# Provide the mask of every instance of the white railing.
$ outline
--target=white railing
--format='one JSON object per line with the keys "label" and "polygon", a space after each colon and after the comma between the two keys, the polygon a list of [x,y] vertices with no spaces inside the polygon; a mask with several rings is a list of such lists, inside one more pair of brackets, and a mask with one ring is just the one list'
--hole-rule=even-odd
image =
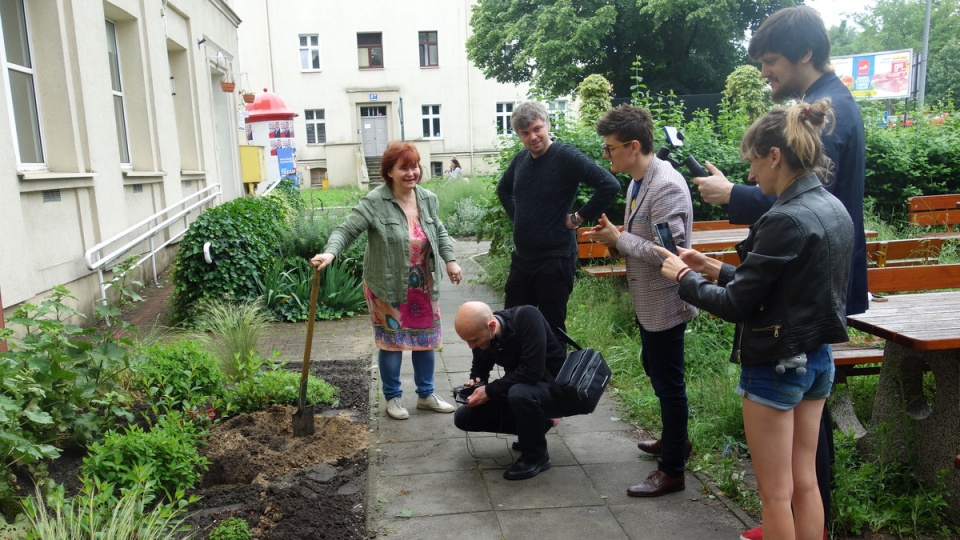
{"label": "white railing", "polygon": [[[149,259],[152,265],[153,283],[159,284],[157,273],[156,254],[185,234],[189,226],[188,217],[189,213],[213,200],[218,199],[222,193],[220,183],[209,186],[191,195],[87,250],[84,256],[87,268],[97,271],[102,300],[106,301],[106,294],[111,284],[104,281],[104,270],[126,255],[145,240],[149,240],[149,250],[133,266],[138,267]],[[154,238],[182,219],[184,228],[158,246],[155,245]],[[128,235],[144,226],[150,226],[147,230],[106,254],[102,252],[113,244],[125,239]]]}

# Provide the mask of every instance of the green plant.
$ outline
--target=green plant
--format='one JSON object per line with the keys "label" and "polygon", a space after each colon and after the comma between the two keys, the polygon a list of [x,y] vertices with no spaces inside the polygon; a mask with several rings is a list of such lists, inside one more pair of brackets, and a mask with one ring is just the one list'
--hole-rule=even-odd
{"label": "green plant", "polygon": [[136,425],[128,426],[123,432],[109,431],[103,440],[90,446],[88,455],[84,458],[81,469],[84,474],[103,482],[114,485],[123,490],[145,485],[147,495],[163,495],[168,502],[183,499],[183,494],[199,481],[210,462],[197,451],[202,438],[208,432],[197,422],[191,421],[188,415],[178,412],[171,412],[160,417],[148,432]]}
{"label": "green plant", "polygon": [[304,203],[300,188],[294,181],[288,178],[283,178],[277,185],[273,192],[282,196],[289,207],[297,214],[303,214]]}
{"label": "green plant", "polygon": [[209,536],[209,540],[248,540],[253,537],[246,521],[236,517],[230,517],[217,525],[211,532]]}
{"label": "green plant", "polygon": [[175,410],[191,410],[207,404],[222,393],[224,384],[224,376],[215,357],[197,341],[184,339],[171,344],[158,343],[144,349],[143,355],[133,367],[136,374],[134,383],[145,393],[145,400],[149,403],[155,414],[161,414]]}
{"label": "green plant", "polygon": [[[83,328],[76,324],[82,317],[68,304],[77,302],[65,287],[58,286],[38,305],[24,303],[17,308],[0,333],[0,340],[7,340],[10,350],[0,354],[0,463],[4,471],[20,470],[34,476],[43,476],[43,460],[58,458],[62,448],[81,446],[98,437],[119,417],[129,420],[133,417],[125,407],[132,401],[120,382],[129,365],[128,347],[131,342],[120,335],[125,326],[116,315],[112,317],[110,326]],[[0,476],[0,510],[11,513],[16,511],[12,503],[17,480],[11,471]],[[125,277],[131,263],[127,262],[118,266],[111,279],[119,301],[135,298]],[[97,306],[97,314],[117,314],[112,303]],[[22,335],[18,338],[13,330],[19,327]]]}
{"label": "green plant", "polygon": [[236,358],[255,350],[259,341],[268,328],[269,317],[258,300],[246,301],[237,303],[207,299],[198,306],[196,321],[197,329],[203,332],[200,337],[216,358],[221,372],[230,380],[235,380],[238,376]]}
{"label": "green plant", "polygon": [[[189,320],[197,304],[203,297],[237,301],[257,298],[256,277],[276,256],[279,239],[283,230],[288,227],[291,212],[282,195],[251,198],[238,198],[206,211],[193,222],[181,241],[175,264],[176,288],[174,292],[173,313],[174,320]],[[212,263],[206,263],[204,246],[208,243]]]}
{"label": "green plant", "polygon": [[[272,404],[297,405],[299,397],[300,374],[280,369],[274,369],[266,371],[260,371],[251,378],[237,383],[227,393],[226,399],[230,411],[240,413],[261,410]],[[310,375],[307,381],[307,402],[311,404],[323,403],[333,406],[338,402],[339,389],[323,380]]]}
{"label": "green plant", "polygon": [[180,517],[184,512],[187,499],[173,503],[156,503],[145,487],[136,486],[117,495],[112,485],[85,479],[80,494],[73,498],[66,497],[63,486],[54,486],[45,497],[38,486],[34,495],[26,499],[23,504],[30,526],[25,540],[75,540],[89,538],[108,540],[171,540],[192,537]]}

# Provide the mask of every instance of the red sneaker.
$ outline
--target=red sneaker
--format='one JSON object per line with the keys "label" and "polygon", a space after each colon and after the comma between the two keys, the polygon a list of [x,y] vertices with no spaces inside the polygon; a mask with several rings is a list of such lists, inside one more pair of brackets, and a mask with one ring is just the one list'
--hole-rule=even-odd
{"label": "red sneaker", "polygon": [[[740,540],[762,540],[763,538],[762,529],[762,525],[741,533]],[[823,540],[828,540],[828,532],[826,528],[824,528]]]}

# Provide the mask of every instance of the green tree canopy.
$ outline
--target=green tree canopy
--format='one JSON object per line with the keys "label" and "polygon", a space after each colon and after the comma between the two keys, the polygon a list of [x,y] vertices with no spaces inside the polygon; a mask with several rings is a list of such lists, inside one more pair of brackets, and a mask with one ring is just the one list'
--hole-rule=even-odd
{"label": "green tree canopy", "polygon": [[671,90],[679,94],[720,92],[730,72],[744,61],[744,33],[753,30],[770,14],[783,7],[795,5],[793,0],[598,0],[478,0],[474,6],[471,21],[473,33],[467,40],[468,57],[489,77],[503,83],[528,82],[554,96],[569,94],[589,73],[601,74],[612,82],[616,95],[629,96],[633,61],[640,59],[649,91],[656,92]]}

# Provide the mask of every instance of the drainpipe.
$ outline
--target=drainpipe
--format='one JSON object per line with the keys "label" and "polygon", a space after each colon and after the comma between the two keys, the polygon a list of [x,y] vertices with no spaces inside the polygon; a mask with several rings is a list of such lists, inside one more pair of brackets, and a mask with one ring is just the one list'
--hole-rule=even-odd
{"label": "drainpipe", "polygon": [[[2,299],[2,295],[0,295],[0,328],[4,328],[3,306]],[[5,340],[0,340],[0,352],[7,352],[7,344]]]}

